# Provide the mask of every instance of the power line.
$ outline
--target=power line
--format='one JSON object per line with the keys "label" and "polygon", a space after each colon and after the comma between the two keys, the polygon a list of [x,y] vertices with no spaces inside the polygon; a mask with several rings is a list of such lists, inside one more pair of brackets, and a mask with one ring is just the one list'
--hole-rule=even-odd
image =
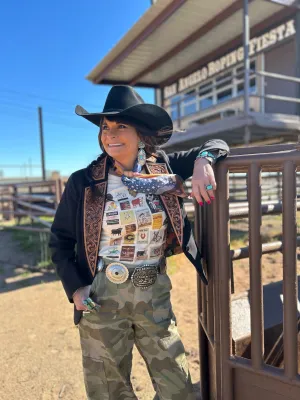
{"label": "power line", "polygon": [[[2,91],[8,93],[12,93],[29,97],[45,100],[50,101],[58,102],[71,105],[70,104],[74,105],[75,102],[74,101],[57,98],[51,98],[45,97],[32,93],[25,92],[21,92],[16,90],[9,89],[1,87],[0,86],[0,91]],[[98,105],[92,104],[86,105],[90,107],[95,107],[99,108],[99,103]]]}
{"label": "power line", "polygon": [[[12,106],[14,107],[25,108],[29,110],[34,110],[34,112],[37,108],[37,104],[35,103],[33,103],[35,104],[26,102],[20,103],[15,101],[9,98],[3,98],[5,99],[0,98],[0,105]],[[59,107],[60,108],[54,107],[53,109],[53,106],[47,104],[46,107],[48,107],[50,109],[55,110],[55,112],[60,112],[65,114],[69,114],[72,109],[74,110],[75,106],[76,105],[74,105],[68,109]]]}
{"label": "power line", "polygon": [[[12,108],[18,111],[20,110],[25,111],[29,113],[33,112],[36,113],[37,109],[37,107],[28,107],[21,104],[8,103],[0,101],[0,107],[5,107]],[[68,118],[73,118],[75,115],[75,111],[72,115],[70,112],[66,113],[67,112],[60,112],[62,111],[58,109],[54,109],[52,110],[45,110],[44,112],[55,117]]]}
{"label": "power line", "polygon": [[[63,112],[62,113],[60,109],[55,109],[50,111],[46,109],[47,110],[43,110],[43,113],[46,114],[46,121],[49,122],[49,117],[55,118],[55,120],[62,121],[63,121],[63,123],[75,128],[78,128],[78,126],[68,122],[74,122],[75,120],[75,111],[73,114],[69,113]],[[1,98],[0,101],[0,107],[6,107],[14,109],[18,111],[23,111],[27,112],[32,117],[34,112],[34,117],[35,117],[37,110],[37,108],[24,106],[23,104],[1,102]],[[16,115],[15,115],[16,118],[20,116]],[[6,113],[5,113],[5,115],[10,115]]]}
{"label": "power line", "polygon": [[[24,164],[20,164],[14,165],[15,164],[2,165],[1,163],[0,168],[17,168],[24,167]],[[30,163],[26,164],[31,166],[29,167],[36,168],[41,168],[41,166],[39,165],[28,164]]]}
{"label": "power line", "polygon": [[[46,119],[47,123],[50,122],[54,122],[48,118],[50,118],[69,126],[76,128],[80,128],[80,126],[78,126],[74,123],[75,121],[75,113],[73,114],[60,113],[59,111],[54,110],[50,111],[47,110],[43,111],[46,115]],[[22,105],[18,105],[10,103],[4,103],[0,101],[0,107],[7,107],[11,109],[11,108],[17,111],[23,111],[27,114],[26,117],[32,117],[32,115],[35,119],[37,108],[25,107],[27,106]],[[14,114],[14,117],[19,118],[24,118],[24,116],[21,116],[17,114]],[[11,114],[2,112],[3,115],[10,116]],[[1,114],[1,109],[0,112]],[[29,119],[31,118],[26,118]],[[71,123],[73,122],[74,124]]]}
{"label": "power line", "polygon": [[[6,99],[3,101],[0,97],[0,106],[2,105],[4,106],[18,108],[25,109],[29,111],[33,111],[35,112],[37,108],[36,104],[28,104],[13,102],[8,102],[5,100],[9,100],[11,99]],[[53,107],[51,111],[48,110],[47,112],[49,113],[54,112],[55,114],[60,113],[61,113],[64,115],[70,115],[71,109],[54,108],[53,110]],[[75,108],[75,105],[73,105],[72,110],[72,112]],[[74,114],[75,116],[75,111]]]}
{"label": "power line", "polygon": [[[88,130],[79,126],[70,124],[67,122],[59,122],[59,120],[55,121],[47,119],[45,121],[45,125],[51,124],[52,126],[53,124],[55,125],[67,127],[69,128],[81,130],[86,132]],[[4,115],[7,117],[11,117],[15,119],[22,119],[33,122],[37,123],[37,116],[32,116],[35,118],[34,120],[28,116],[26,115],[24,116],[23,114],[22,116],[14,114],[9,114],[5,112],[1,112],[0,110],[0,114]]]}

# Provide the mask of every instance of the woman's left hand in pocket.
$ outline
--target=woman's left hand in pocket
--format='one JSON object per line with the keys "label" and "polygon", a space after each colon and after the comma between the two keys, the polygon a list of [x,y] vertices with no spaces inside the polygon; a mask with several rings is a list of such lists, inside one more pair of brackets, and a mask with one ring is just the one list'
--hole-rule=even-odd
{"label": "woman's left hand in pocket", "polygon": [[77,290],[73,295],[73,300],[77,310],[86,311],[91,311],[91,309],[86,303],[87,299],[89,304],[93,305],[94,309],[98,309],[100,306],[91,300],[89,296],[90,296],[90,291],[91,287],[89,284],[88,286],[82,287]]}

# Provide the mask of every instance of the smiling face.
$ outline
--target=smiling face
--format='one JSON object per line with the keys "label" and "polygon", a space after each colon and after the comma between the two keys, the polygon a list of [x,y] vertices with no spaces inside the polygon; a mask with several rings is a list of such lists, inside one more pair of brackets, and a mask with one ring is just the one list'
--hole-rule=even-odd
{"label": "smiling face", "polygon": [[125,166],[134,163],[137,156],[138,148],[138,144],[140,140],[137,132],[135,128],[128,124],[116,121],[111,121],[105,118],[104,119],[101,128],[101,135],[100,139],[102,143],[103,147],[107,154],[115,159]]}

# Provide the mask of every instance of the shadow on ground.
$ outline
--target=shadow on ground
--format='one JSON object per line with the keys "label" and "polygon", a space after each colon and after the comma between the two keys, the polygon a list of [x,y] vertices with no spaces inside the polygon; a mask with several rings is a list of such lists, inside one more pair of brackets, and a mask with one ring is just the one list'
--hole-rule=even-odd
{"label": "shadow on ground", "polygon": [[15,268],[12,266],[7,264],[3,267],[8,271],[11,271],[11,274],[4,274],[0,271],[0,294],[3,293],[20,289],[35,285],[39,285],[39,284],[52,282],[58,279],[55,272],[29,272],[21,268]]}
{"label": "shadow on ground", "polygon": [[35,255],[22,249],[14,239],[11,231],[0,230],[0,294],[6,292],[44,283],[52,282],[58,279],[54,269],[46,269],[35,267]]}

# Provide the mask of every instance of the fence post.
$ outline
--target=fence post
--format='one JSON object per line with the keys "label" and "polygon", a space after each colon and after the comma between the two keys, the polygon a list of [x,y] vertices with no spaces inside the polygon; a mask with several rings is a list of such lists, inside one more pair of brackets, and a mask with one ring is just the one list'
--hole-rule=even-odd
{"label": "fence post", "polygon": [[57,209],[59,203],[62,195],[63,189],[63,183],[61,178],[57,178],[55,181],[55,209]]}
{"label": "fence post", "polygon": [[[198,298],[197,296],[198,306],[198,330],[199,346],[200,368],[200,382],[201,400],[209,400],[209,368],[208,364],[209,360],[208,347],[208,339],[202,325],[204,319],[203,316],[206,305],[203,300],[203,294],[204,286],[201,282],[199,276],[197,276],[197,290]],[[202,216],[203,209],[200,210],[199,205],[194,201],[195,212],[194,229],[195,236],[196,242],[200,250],[202,250],[203,228],[203,214]]]}
{"label": "fence post", "polygon": [[[28,192],[31,196],[32,194],[32,188],[31,184],[28,188]],[[34,221],[33,218],[30,217],[31,224],[33,224]]]}
{"label": "fence post", "polygon": [[13,213],[13,195],[13,187],[8,186],[8,191],[7,192],[9,198],[10,196],[10,200],[8,200],[7,210],[8,212],[5,219],[9,221],[10,221],[14,218]]}
{"label": "fence post", "polygon": [[12,201],[14,214],[13,212],[13,219],[16,219],[17,217],[17,222],[19,225],[20,219],[17,215],[17,211],[18,203],[16,202],[18,195],[18,190],[17,186],[14,185],[13,188],[13,197]]}
{"label": "fence post", "polygon": [[220,341],[221,363],[220,367],[221,381],[221,394],[219,398],[223,400],[233,400],[233,372],[228,362],[232,354],[232,341],[231,318],[231,276],[230,267],[231,263],[230,254],[229,209],[229,173],[228,168],[224,162],[219,166],[217,175],[218,195],[217,203],[218,209],[218,221],[219,225],[218,234],[219,235],[218,244],[219,258],[218,256],[219,279],[218,288],[219,286],[220,315],[221,317],[218,323],[220,323]]}

